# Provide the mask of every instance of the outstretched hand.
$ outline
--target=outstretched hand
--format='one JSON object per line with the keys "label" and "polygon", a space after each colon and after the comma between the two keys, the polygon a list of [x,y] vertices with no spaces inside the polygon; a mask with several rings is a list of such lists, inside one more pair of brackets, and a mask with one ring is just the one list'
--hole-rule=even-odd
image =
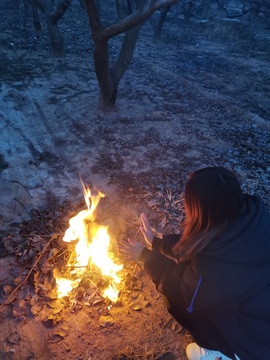
{"label": "outstretched hand", "polygon": [[[138,261],[142,252],[145,247],[143,244],[134,240],[129,238],[128,241],[120,241],[119,244],[119,252],[126,260],[133,261]],[[150,224],[145,214],[143,213],[140,217],[141,223],[142,221],[142,226],[140,227],[140,231],[141,231],[148,246],[148,247],[152,248],[152,244],[154,237]]]}
{"label": "outstretched hand", "polygon": [[140,256],[142,252],[145,247],[144,245],[136,241],[129,238],[128,241],[120,241],[119,244],[119,251],[122,256],[127,260],[132,261],[138,261]]}
{"label": "outstretched hand", "polygon": [[153,238],[154,240],[154,235],[151,228],[150,224],[145,214],[143,212],[140,217],[141,223],[142,221],[142,226],[140,227],[140,231],[141,231],[148,246],[150,246],[150,248],[152,248]]}

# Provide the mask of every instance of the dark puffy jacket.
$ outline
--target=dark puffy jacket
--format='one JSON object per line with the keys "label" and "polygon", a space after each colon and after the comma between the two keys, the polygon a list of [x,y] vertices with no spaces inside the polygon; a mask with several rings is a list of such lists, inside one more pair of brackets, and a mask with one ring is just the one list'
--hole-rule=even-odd
{"label": "dark puffy jacket", "polygon": [[[155,261],[155,251],[143,250],[141,257],[146,271],[151,277],[159,291],[172,300],[185,305],[189,312],[205,311],[211,322],[217,327],[224,338],[230,343],[232,351],[242,359],[253,360],[263,360],[270,359],[270,215],[260,198],[256,196],[246,195],[244,205],[238,217],[223,234],[214,240],[198,255],[194,257],[189,261],[175,266],[172,261],[165,261],[163,266]],[[172,257],[172,247],[179,239],[179,235],[165,235],[162,240],[155,238],[152,247],[168,257]]]}

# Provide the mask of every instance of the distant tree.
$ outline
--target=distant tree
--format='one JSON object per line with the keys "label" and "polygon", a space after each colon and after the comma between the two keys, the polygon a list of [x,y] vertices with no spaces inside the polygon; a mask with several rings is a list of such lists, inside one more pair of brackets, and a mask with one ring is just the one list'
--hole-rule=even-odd
{"label": "distant tree", "polygon": [[160,41],[161,39],[161,33],[165,23],[167,15],[171,7],[171,5],[168,5],[158,11],[154,12],[156,13],[150,16],[150,22],[154,32],[154,38],[156,41]]}
{"label": "distant tree", "polygon": [[[27,18],[31,12],[33,24],[35,31],[41,31],[41,24],[38,9],[31,1],[32,0],[23,0],[24,14],[24,20],[26,24],[27,22]],[[17,4],[16,8],[17,7],[19,9],[21,0],[16,0]],[[13,0],[14,2],[15,4],[15,1]]]}
{"label": "distant tree", "polygon": [[270,13],[270,0],[186,0],[182,3],[182,7],[185,20],[188,21],[192,17],[200,18],[202,16],[206,17],[209,16],[210,9],[215,7],[219,10],[224,10],[224,16],[226,13],[228,18],[240,18],[248,14],[251,21],[262,14],[269,19]]}
{"label": "distant tree", "polygon": [[[95,0],[85,0],[86,8],[88,14],[94,45],[94,55],[95,71],[99,85],[100,92],[98,105],[102,109],[111,109],[115,106],[119,84],[132,59],[133,54],[142,23],[148,18],[157,10],[179,2],[180,0],[125,0],[116,1],[117,12],[120,18],[118,22],[106,27],[102,24],[99,10]],[[125,33],[120,52],[115,62],[110,66],[108,46],[108,40],[121,33]]]}
{"label": "distant tree", "polygon": [[[23,0],[22,3],[23,3],[24,13],[24,20],[26,24],[26,21],[31,10],[33,24],[36,31],[40,31],[41,29],[40,21],[38,13],[38,9],[32,4],[31,4],[30,0]],[[12,0],[11,3],[12,7],[13,7],[18,10],[20,9],[21,1],[22,0]]]}
{"label": "distant tree", "polygon": [[33,10],[33,20],[35,25],[36,20],[34,20],[38,18],[37,11],[38,8],[44,15],[49,35],[51,40],[52,48],[54,55],[59,56],[63,56],[65,51],[64,50],[64,41],[61,33],[58,27],[58,22],[65,13],[72,0],[58,0],[55,5],[55,0],[27,0],[32,4]]}

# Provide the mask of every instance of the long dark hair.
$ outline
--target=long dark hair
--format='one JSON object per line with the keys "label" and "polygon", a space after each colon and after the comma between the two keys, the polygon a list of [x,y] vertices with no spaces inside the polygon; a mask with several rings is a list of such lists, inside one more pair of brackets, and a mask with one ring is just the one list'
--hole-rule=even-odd
{"label": "long dark hair", "polygon": [[223,167],[207,167],[194,172],[190,176],[186,184],[184,202],[185,206],[186,218],[183,224],[183,234],[181,238],[174,248],[175,253],[178,254],[180,260],[185,260],[196,255],[212,241],[216,237],[222,233],[228,226],[232,220],[239,212],[243,200],[243,196],[240,184],[235,174]]}

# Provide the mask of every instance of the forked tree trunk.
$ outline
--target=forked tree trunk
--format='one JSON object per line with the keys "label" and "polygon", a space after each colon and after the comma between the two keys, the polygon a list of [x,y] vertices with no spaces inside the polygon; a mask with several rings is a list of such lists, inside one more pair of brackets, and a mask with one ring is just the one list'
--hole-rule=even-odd
{"label": "forked tree trunk", "polygon": [[[117,96],[118,87],[120,82],[132,59],[133,54],[142,24],[154,11],[162,7],[178,2],[180,0],[159,0],[155,1],[143,0],[136,0],[136,9],[129,15],[120,20],[119,23],[113,25],[106,28],[102,26],[98,9],[95,0],[85,0],[87,12],[89,17],[90,25],[92,32],[92,38],[94,42],[94,55],[95,69],[100,91],[98,106],[104,110],[109,110],[114,108]],[[109,60],[108,43],[109,39],[125,31],[125,35],[119,55],[115,63],[110,68]],[[118,7],[118,12],[121,16],[125,14]],[[127,1],[128,11],[131,9],[131,3]],[[120,6],[121,2],[116,3]]]}
{"label": "forked tree trunk", "polygon": [[99,85],[100,90],[98,106],[102,109],[107,110],[114,108],[116,101],[118,89],[119,84],[123,76],[130,64],[141,27],[141,25],[139,25],[127,31],[122,44],[121,51],[116,61],[110,69],[109,65],[108,46],[107,41],[103,43],[100,42],[96,44],[94,52],[95,70]]}
{"label": "forked tree trunk", "polygon": [[132,60],[133,55],[136,44],[142,25],[143,24],[140,24],[129,30],[125,33],[125,36],[122,44],[121,51],[117,59],[111,68],[111,74],[113,82],[116,88],[118,88],[118,86],[124,74],[128,68]]}
{"label": "forked tree trunk", "polygon": [[63,0],[59,2],[57,7],[54,11],[53,4],[53,0],[29,0],[33,6],[39,9],[44,14],[49,36],[51,40],[52,49],[54,56],[64,56],[65,52],[64,47],[64,41],[62,36],[58,27],[58,21],[64,14],[71,2],[71,0]]}

